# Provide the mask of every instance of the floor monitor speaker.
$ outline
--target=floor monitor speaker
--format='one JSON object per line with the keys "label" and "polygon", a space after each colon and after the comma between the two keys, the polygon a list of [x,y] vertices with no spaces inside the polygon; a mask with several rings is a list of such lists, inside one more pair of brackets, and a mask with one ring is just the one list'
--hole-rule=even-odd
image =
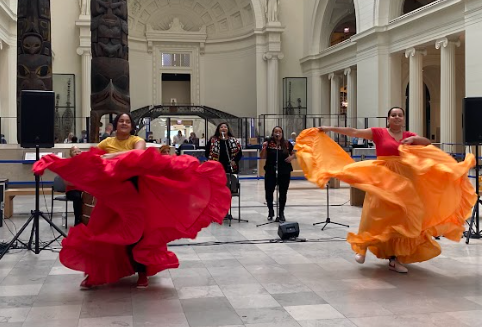
{"label": "floor monitor speaker", "polygon": [[22,90],[20,106],[21,107],[19,121],[20,119],[20,145],[24,148],[50,148],[54,147],[54,122],[55,100],[55,93],[52,91],[28,90]]}
{"label": "floor monitor speaker", "polygon": [[299,226],[297,222],[285,222],[279,224],[278,232],[278,236],[283,240],[287,240],[293,238],[295,238],[299,236]]}
{"label": "floor monitor speaker", "polygon": [[482,144],[482,130],[481,126],[482,118],[482,97],[469,97],[464,99],[463,108],[463,129],[464,143],[467,144],[479,145]]}

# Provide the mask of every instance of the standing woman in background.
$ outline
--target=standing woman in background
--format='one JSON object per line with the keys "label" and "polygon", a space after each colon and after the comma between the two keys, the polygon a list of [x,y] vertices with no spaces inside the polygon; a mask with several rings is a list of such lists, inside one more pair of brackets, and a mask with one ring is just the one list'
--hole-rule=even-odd
{"label": "standing woman in background", "polygon": [[269,212],[267,220],[272,220],[275,215],[273,205],[273,193],[277,184],[279,188],[279,203],[279,216],[275,219],[281,222],[285,221],[284,211],[287,198],[287,193],[290,182],[292,167],[291,162],[295,157],[292,143],[284,139],[283,129],[279,126],[273,128],[271,136],[268,141],[264,141],[260,157],[266,160],[264,168],[265,170],[265,192],[266,200]]}
{"label": "standing woman in background", "polygon": [[206,146],[205,153],[207,160],[212,160],[220,162],[223,166],[226,173],[230,173],[237,174],[239,171],[239,162],[242,156],[241,146],[238,141],[233,135],[229,126],[226,122],[223,122],[218,125],[216,129],[215,134],[211,137]]}

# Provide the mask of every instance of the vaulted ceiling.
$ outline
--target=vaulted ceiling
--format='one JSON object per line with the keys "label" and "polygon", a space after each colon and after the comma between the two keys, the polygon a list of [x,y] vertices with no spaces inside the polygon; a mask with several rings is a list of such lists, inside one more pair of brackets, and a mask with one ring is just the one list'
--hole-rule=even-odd
{"label": "vaulted ceiling", "polygon": [[146,26],[150,25],[156,30],[168,30],[171,22],[177,17],[180,21],[184,29],[190,31],[198,31],[205,25],[208,36],[208,40],[232,38],[249,34],[253,31],[255,24],[255,20],[251,0],[129,0],[129,32],[131,36],[143,37],[145,34]]}

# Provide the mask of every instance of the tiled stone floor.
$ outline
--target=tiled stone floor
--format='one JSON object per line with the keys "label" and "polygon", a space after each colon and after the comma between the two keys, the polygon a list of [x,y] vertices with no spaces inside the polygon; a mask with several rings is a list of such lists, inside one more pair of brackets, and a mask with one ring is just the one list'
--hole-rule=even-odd
{"label": "tiled stone floor", "polygon": [[[387,270],[387,262],[368,256],[365,265],[355,263],[350,246],[343,239],[348,231],[356,231],[361,209],[349,206],[349,190],[345,188],[331,190],[330,203],[330,215],[333,221],[350,224],[350,229],[330,224],[325,231],[311,224],[326,219],[326,191],[313,189],[306,181],[294,181],[288,195],[287,219],[300,223],[301,237],[318,242],[292,243],[242,244],[172,246],[171,250],[177,254],[181,262],[181,268],[163,272],[152,278],[148,289],[135,289],[136,277],[126,278],[116,284],[82,292],[78,287],[84,275],[61,266],[57,253],[46,250],[37,255],[23,250],[13,250],[0,261],[0,327],[66,327],[133,326],[192,327],[207,326],[292,327],[351,326],[367,327],[390,326],[482,326],[482,241],[472,240],[469,246],[463,242],[455,243],[442,239],[443,254],[429,262],[408,265],[409,273],[404,276]],[[233,223],[232,227],[213,225],[200,233],[196,240],[180,240],[174,245],[202,242],[277,239],[277,223],[256,228],[256,224],[265,222],[267,211],[264,206],[264,189],[262,181],[242,181],[242,219],[249,219],[248,223]],[[15,199],[16,216],[5,224],[12,229],[21,227],[33,205],[33,198],[19,197]],[[41,221],[41,241],[52,240],[52,231]],[[12,237],[5,225],[0,231],[0,240],[8,241]],[[22,239],[28,238],[30,228],[23,234]],[[62,205],[57,203],[56,212],[62,211]],[[53,220],[60,225],[60,217]]]}

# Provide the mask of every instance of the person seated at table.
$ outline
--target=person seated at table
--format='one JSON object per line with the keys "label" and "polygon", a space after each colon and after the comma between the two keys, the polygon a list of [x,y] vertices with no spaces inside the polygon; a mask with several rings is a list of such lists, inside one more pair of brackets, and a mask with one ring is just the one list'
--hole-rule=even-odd
{"label": "person seated at table", "polygon": [[[82,213],[82,191],[77,189],[75,186],[65,181],[66,196],[68,200],[72,201],[73,205],[74,213],[74,226],[75,226],[81,223]],[[81,154],[83,152],[76,146],[72,146],[69,151],[69,156],[74,157]]]}

